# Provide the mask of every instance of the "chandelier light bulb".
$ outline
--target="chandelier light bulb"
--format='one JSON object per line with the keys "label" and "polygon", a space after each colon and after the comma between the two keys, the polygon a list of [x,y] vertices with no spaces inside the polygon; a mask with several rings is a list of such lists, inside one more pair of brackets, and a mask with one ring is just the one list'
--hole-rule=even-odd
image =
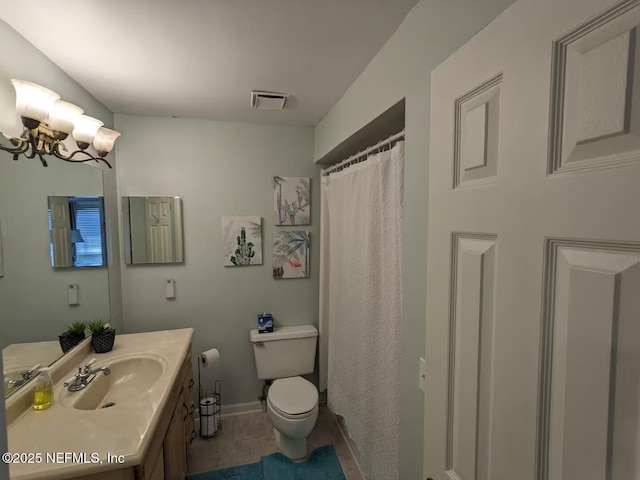
{"label": "chandelier light bulb", "polygon": [[70,134],[73,132],[76,123],[84,111],[79,107],[66,101],[58,100],[55,103],[49,114],[47,121],[47,123],[52,130],[66,134]]}
{"label": "chandelier light bulb", "polygon": [[118,132],[101,126],[98,130],[95,136],[93,144],[96,151],[100,154],[107,154],[112,151],[116,140],[121,134]]}
{"label": "chandelier light bulb", "polygon": [[104,123],[92,117],[81,115],[76,122],[73,132],[73,136],[80,147],[83,149],[87,148],[93,141],[98,130]]}
{"label": "chandelier light bulb", "polygon": [[27,81],[12,79],[11,81],[16,91],[16,111],[21,117],[45,122],[56,101],[61,98],[58,94],[42,86]]}

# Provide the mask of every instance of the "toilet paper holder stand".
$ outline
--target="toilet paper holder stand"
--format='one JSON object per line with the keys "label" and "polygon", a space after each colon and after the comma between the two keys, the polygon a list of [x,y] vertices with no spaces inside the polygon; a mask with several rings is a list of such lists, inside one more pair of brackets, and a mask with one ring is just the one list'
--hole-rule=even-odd
{"label": "toilet paper holder stand", "polygon": [[201,371],[200,362],[198,362],[198,388],[199,402],[200,424],[200,436],[203,438],[211,438],[216,436],[221,427],[220,417],[221,405],[221,382],[215,379],[214,383],[213,390],[209,390],[202,384],[201,377]]}

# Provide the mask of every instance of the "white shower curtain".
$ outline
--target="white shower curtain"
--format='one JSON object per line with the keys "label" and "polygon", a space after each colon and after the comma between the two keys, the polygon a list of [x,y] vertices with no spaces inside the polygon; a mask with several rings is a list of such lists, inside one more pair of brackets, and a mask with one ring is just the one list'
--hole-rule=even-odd
{"label": "white shower curtain", "polygon": [[404,142],[400,141],[390,150],[372,155],[365,161],[322,178],[320,302],[320,390],[327,388],[328,405],[335,413],[344,417],[349,435],[357,445],[363,470],[372,480],[398,479],[399,416],[400,398],[400,335],[402,308],[401,278],[403,207]]}

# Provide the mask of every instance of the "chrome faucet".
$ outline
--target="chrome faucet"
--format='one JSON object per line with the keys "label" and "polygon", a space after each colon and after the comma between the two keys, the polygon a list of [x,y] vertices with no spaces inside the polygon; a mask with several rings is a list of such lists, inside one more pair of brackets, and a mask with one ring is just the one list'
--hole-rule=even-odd
{"label": "chrome faucet", "polygon": [[7,378],[4,379],[5,389],[9,388],[9,392],[23,385],[36,376],[37,372],[41,365],[37,364],[31,368],[27,370],[20,373],[22,378],[18,380],[14,380]]}
{"label": "chrome faucet", "polygon": [[73,392],[78,391],[83,389],[96,377],[98,373],[102,372],[106,375],[110,375],[111,371],[108,367],[100,367],[94,370],[91,369],[91,365],[95,362],[96,358],[94,357],[85,364],[84,367],[78,365],[78,372],[63,384],[64,387],[68,387],[68,391]]}

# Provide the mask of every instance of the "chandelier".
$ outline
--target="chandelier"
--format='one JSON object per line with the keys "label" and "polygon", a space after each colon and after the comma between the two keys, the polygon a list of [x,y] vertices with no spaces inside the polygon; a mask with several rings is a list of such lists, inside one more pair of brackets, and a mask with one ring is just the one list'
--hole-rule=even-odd
{"label": "chandelier", "polygon": [[[120,133],[103,127],[103,122],[85,115],[80,107],[60,99],[58,94],[44,87],[27,81],[11,79],[16,92],[16,112],[21,118],[24,129],[19,137],[2,132],[4,136],[9,139],[11,145],[0,145],[0,149],[11,153],[14,160],[18,160],[21,154],[30,159],[38,157],[44,167],[47,167],[46,156],[52,156],[64,161],[81,163],[91,161],[102,161],[110,168],[111,166],[105,158],[112,149]],[[88,150],[92,144],[95,155]]]}

